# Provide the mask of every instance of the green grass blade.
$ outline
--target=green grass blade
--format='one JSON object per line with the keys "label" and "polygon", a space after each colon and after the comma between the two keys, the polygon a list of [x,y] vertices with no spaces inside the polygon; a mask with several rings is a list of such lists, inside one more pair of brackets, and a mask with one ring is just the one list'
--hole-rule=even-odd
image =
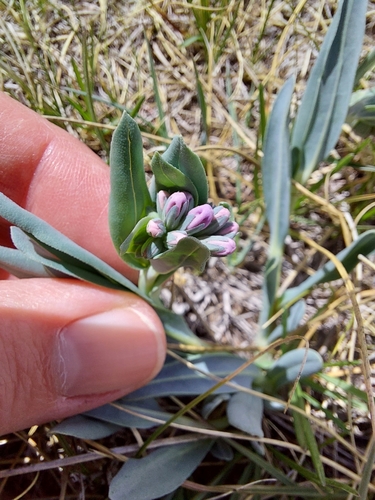
{"label": "green grass blade", "polygon": [[[308,449],[320,483],[323,487],[326,486],[326,478],[323,463],[322,463],[318,446],[315,436],[308,418],[307,418],[300,414],[293,412],[295,430],[297,438],[302,437],[300,444],[303,447]],[[300,384],[297,384],[292,399],[292,403],[302,409],[305,407]]]}
{"label": "green grass blade", "polygon": [[150,72],[153,82],[155,101],[158,109],[160,124],[157,131],[158,135],[168,139],[168,133],[165,122],[165,118],[166,118],[163,107],[160,95],[158,82],[157,75],[154,62],[153,55],[150,43],[145,32],[144,36],[146,41],[149,59]]}
{"label": "green grass blade", "polygon": [[363,60],[359,65],[355,76],[354,87],[355,87],[359,85],[360,79],[364,77],[366,73],[372,70],[375,66],[375,48],[373,48],[366,56]]}
{"label": "green grass blade", "polygon": [[358,493],[361,500],[368,500],[368,487],[371,482],[372,475],[375,458],[375,441],[374,437],[373,437],[369,446],[369,452],[362,471],[362,478],[358,489]]}

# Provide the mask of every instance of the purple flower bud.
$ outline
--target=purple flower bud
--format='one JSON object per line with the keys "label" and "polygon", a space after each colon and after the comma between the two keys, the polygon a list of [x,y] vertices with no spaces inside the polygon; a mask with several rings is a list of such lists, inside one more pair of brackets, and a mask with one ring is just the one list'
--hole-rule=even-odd
{"label": "purple flower bud", "polygon": [[221,206],[218,206],[213,209],[214,211],[214,220],[216,220],[220,228],[229,221],[231,214],[229,210],[225,207]]}
{"label": "purple flower bud", "polygon": [[167,239],[166,241],[168,248],[172,248],[176,246],[179,241],[184,238],[188,236],[187,235],[186,231],[177,230],[173,231],[172,231],[167,234]]}
{"label": "purple flower bud", "polygon": [[146,232],[152,237],[155,238],[159,238],[163,236],[166,232],[166,229],[164,224],[161,219],[156,218],[149,221],[146,228]]}
{"label": "purple flower bud", "polygon": [[218,235],[225,236],[231,238],[232,238],[237,234],[239,230],[239,226],[236,222],[232,222],[230,221],[223,225],[216,233]]}
{"label": "purple flower bud", "polygon": [[156,201],[157,211],[160,217],[162,216],[162,213],[166,202],[169,196],[169,193],[165,191],[162,190],[158,192],[156,196]]}
{"label": "purple flower bud", "polygon": [[191,194],[186,192],[175,192],[169,196],[164,206],[163,213],[165,225],[168,230],[172,230],[177,229],[181,222],[192,207],[194,202],[193,198]]}
{"label": "purple flower bud", "polygon": [[214,217],[208,227],[200,231],[199,237],[207,237],[214,234],[219,234],[219,230],[229,221],[231,214],[229,210],[225,207],[221,206],[218,206],[213,208]]}
{"label": "purple flower bud", "polygon": [[236,250],[236,244],[234,240],[226,236],[217,236],[215,235],[208,238],[200,240],[210,251],[211,255],[221,257],[226,256],[232,253]]}
{"label": "purple flower bud", "polygon": [[207,228],[211,223],[214,217],[214,212],[212,207],[208,204],[203,204],[205,205],[200,205],[190,210],[186,217],[181,229],[185,230],[189,235],[195,234]]}

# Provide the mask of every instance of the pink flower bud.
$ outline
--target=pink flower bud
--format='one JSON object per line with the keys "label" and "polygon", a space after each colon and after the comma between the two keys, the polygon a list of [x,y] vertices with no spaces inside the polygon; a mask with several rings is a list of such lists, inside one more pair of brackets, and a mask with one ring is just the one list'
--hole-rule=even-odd
{"label": "pink flower bud", "polygon": [[160,217],[161,216],[166,202],[169,196],[169,193],[165,191],[162,190],[158,192],[156,196],[156,201],[157,211]]}
{"label": "pink flower bud", "polygon": [[218,206],[213,209],[214,211],[214,220],[218,223],[219,227],[221,227],[229,221],[231,214],[229,210],[225,207],[221,206]]}
{"label": "pink flower bud", "polygon": [[236,250],[236,244],[234,240],[228,237],[224,236],[217,236],[215,235],[208,238],[200,240],[210,251],[211,255],[221,257],[226,256],[232,253]]}
{"label": "pink flower bud", "polygon": [[181,229],[185,230],[189,235],[195,234],[207,228],[211,223],[214,217],[214,212],[212,207],[208,204],[203,204],[205,205],[200,205],[190,210],[186,217]]}
{"label": "pink flower bud", "polygon": [[156,218],[149,221],[146,228],[146,232],[152,237],[155,238],[159,238],[163,236],[165,234],[166,230],[165,226],[161,219]]}
{"label": "pink flower bud", "polygon": [[187,237],[187,233],[184,231],[178,230],[174,230],[176,231],[172,231],[167,234],[167,239],[166,241],[168,248],[172,248],[176,246],[179,241],[184,238]]}
{"label": "pink flower bud", "polygon": [[194,202],[191,194],[186,192],[175,192],[169,196],[164,205],[163,213],[165,225],[168,230],[174,230],[179,226],[186,215],[192,207]]}
{"label": "pink flower bud", "polygon": [[218,235],[225,236],[231,238],[232,238],[238,233],[239,229],[239,225],[235,222],[228,222],[222,226],[216,233]]}

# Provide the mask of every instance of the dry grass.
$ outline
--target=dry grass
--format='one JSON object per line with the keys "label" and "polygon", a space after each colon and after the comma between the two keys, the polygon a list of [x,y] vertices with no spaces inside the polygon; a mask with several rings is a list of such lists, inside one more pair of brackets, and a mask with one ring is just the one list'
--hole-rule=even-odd
{"label": "dry grass", "polygon": [[[0,89],[64,127],[106,159],[111,133],[123,109],[133,110],[140,106],[137,119],[143,131],[146,165],[155,150],[161,150],[173,135],[178,134],[205,160],[212,200],[227,199],[233,204],[240,220],[244,247],[252,242],[251,250],[241,263],[232,261],[229,266],[213,260],[203,276],[195,276],[185,271],[177,274],[174,287],[164,291],[164,299],[174,301],[173,309],[185,314],[192,327],[201,335],[228,348],[251,349],[261,303],[262,267],[266,259],[267,231],[255,232],[263,213],[259,174],[260,140],[258,132],[260,120],[259,85],[264,85],[265,109],[269,110],[275,94],[289,75],[296,74],[298,100],[337,4],[336,0],[256,1],[220,0],[208,10],[199,8],[199,2],[144,1],[106,2],[34,0],[26,3],[2,0],[0,4]],[[316,377],[308,390],[306,410],[311,415],[327,476],[357,489],[370,449],[370,425],[362,392],[365,388],[358,360],[358,328],[350,299],[342,282],[317,289],[307,300],[306,324],[296,333],[305,336],[330,364],[323,377]],[[324,164],[311,180],[311,187],[321,180],[321,186],[314,194],[304,193],[304,201],[292,215],[292,233],[287,243],[283,279],[283,287],[297,283],[325,262],[323,246],[335,254],[367,226],[373,227],[374,178],[372,173],[359,173],[351,167],[333,173],[336,163]],[[45,426],[6,437],[1,443],[2,457],[0,464],[5,471],[28,464],[33,464],[32,472],[0,481],[0,498],[91,498],[106,498],[108,481],[118,469],[118,462],[102,459],[83,463],[82,457],[98,458],[97,454],[88,455],[100,445],[91,442],[47,435]],[[374,357],[374,327],[375,291],[373,262],[364,259],[351,277],[363,322],[370,363]],[[291,459],[300,465],[309,461],[308,456],[297,444],[290,416],[273,414],[265,419],[266,438],[275,440],[283,454],[289,445]],[[341,158],[356,151],[362,140],[349,130],[343,137],[333,158]],[[138,436],[125,432],[104,440],[105,453],[114,456],[108,449],[122,445],[134,445]],[[375,29],[375,2],[369,2],[364,55],[370,49]],[[353,157],[357,164],[374,165],[374,149],[371,142]],[[162,111],[156,106],[155,85],[151,72],[146,37],[150,41],[155,67]],[[194,65],[197,69],[205,103],[199,101]],[[277,467],[279,457],[269,449],[266,458]],[[256,497],[243,494],[229,498],[276,498],[275,494]],[[299,475],[285,464],[279,466],[294,479]],[[57,469],[56,459],[68,460],[70,467]],[[360,83],[365,88],[374,84],[372,76]],[[36,472],[51,460],[51,470]],[[209,498],[192,494],[181,498]],[[205,13],[210,15],[210,22],[204,26]],[[240,481],[233,469],[230,478]],[[197,489],[193,483],[187,483],[187,489]],[[203,475],[200,482],[207,486],[208,482]],[[370,484],[369,491],[374,494],[375,484]]]}

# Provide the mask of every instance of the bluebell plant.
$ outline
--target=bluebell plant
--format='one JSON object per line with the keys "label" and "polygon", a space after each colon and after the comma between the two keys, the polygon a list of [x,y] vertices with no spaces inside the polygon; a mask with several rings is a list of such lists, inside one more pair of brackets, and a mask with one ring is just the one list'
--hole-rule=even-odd
{"label": "bluebell plant", "polygon": [[175,137],[162,155],[156,152],[151,162],[153,177],[147,182],[144,171],[141,134],[133,119],[125,113],[113,137],[111,149],[111,183],[110,226],[113,242],[122,259],[130,266],[140,271],[139,287],[148,295],[157,295],[160,285],[181,266],[188,266],[198,271],[203,270],[210,256],[224,257],[236,251],[235,238],[239,231],[239,227],[235,220],[229,203],[223,202],[216,206],[208,201],[208,189],[205,171],[199,157],[186,146],[181,137]]}

